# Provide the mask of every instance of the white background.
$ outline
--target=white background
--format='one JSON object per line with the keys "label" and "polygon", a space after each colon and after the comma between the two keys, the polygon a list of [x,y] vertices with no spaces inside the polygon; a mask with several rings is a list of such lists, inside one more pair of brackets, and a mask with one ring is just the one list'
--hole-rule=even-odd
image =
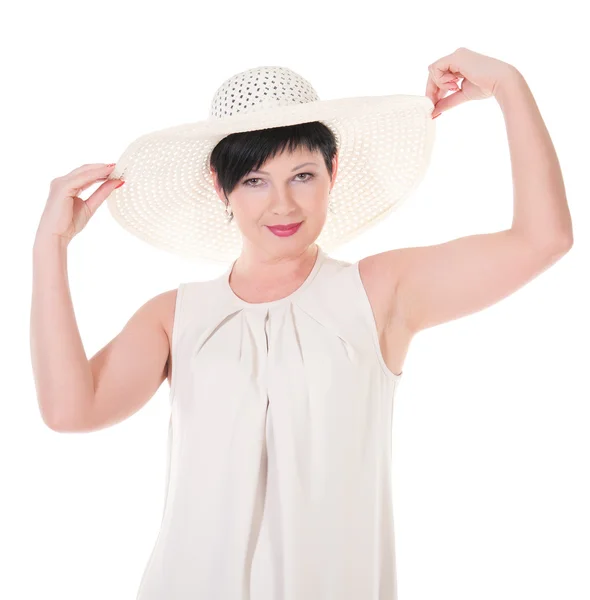
{"label": "white background", "polygon": [[[564,258],[506,299],[478,313],[426,330],[414,339],[405,362],[394,413],[394,502],[399,600],[590,599],[589,386],[588,258],[589,72],[586,23],[570,0],[545,7],[538,3],[382,3],[370,0],[349,7],[323,2],[219,2],[209,3],[71,2],[55,1],[4,5],[0,17],[2,62],[1,133],[2,183],[2,355],[0,543],[0,597],[15,600],[36,598],[133,600],[158,531],[163,506],[168,405],[167,381],[138,413],[118,425],[90,434],[60,434],[49,429],[40,418],[30,361],[29,334],[33,239],[52,179],[86,163],[115,162],[131,140],[152,130],[207,118],[212,93],[230,75],[260,65],[285,65],[310,80],[322,99],[350,96],[425,93],[428,64],[462,46],[511,63],[523,73],[536,99],[559,156],[574,224],[574,247]],[[389,219],[332,255],[349,261],[390,248],[435,244],[463,236],[509,228],[512,217],[512,177],[504,119],[496,99],[463,104],[437,118],[437,135],[430,170],[414,196]],[[145,300],[186,280],[216,277],[221,269],[192,264],[153,248],[122,230],[104,205],[68,249],[68,273],[77,320],[88,358],[106,344]]]}

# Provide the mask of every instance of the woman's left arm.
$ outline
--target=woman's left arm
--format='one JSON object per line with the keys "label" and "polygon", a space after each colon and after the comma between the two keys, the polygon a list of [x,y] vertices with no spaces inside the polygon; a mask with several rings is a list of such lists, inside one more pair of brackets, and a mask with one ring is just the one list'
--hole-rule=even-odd
{"label": "woman's left arm", "polygon": [[573,243],[573,234],[571,217],[567,202],[565,188],[558,158],[549,134],[534,98],[523,76],[516,68],[512,67],[499,82],[494,95],[504,115],[508,139],[512,170],[514,200],[512,230],[532,242],[541,246],[558,244],[569,248]]}
{"label": "woman's left arm", "polygon": [[[430,65],[426,92],[434,104],[433,117],[467,101],[495,97],[503,111],[509,144],[513,177],[514,209],[512,227],[500,231],[470,235],[434,245],[393,249],[361,259],[364,280],[373,280],[380,306],[387,306],[391,331],[399,331],[401,326],[412,333],[477,312],[502,300],[536,277],[567,253],[573,244],[572,225],[559,163],[549,135],[531,92],[519,71],[508,63],[462,48]],[[462,89],[452,82],[463,77]],[[458,91],[445,97],[454,87]]]}

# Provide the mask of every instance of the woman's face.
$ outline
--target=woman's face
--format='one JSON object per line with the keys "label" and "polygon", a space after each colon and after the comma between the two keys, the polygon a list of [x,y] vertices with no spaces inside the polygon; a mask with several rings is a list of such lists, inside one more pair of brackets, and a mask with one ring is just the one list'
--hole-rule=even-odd
{"label": "woman's face", "polygon": [[[329,194],[335,180],[338,163],[338,155],[334,157],[332,181],[320,151],[312,152],[306,149],[299,149],[292,153],[285,151],[261,166],[259,171],[251,171],[242,178],[228,198],[236,222],[242,234],[245,250],[272,256],[298,255],[313,244],[320,234],[326,220]],[[301,222],[300,228],[292,235],[280,237],[274,234],[267,226],[284,225]],[[217,193],[225,206],[225,200],[213,172]]]}

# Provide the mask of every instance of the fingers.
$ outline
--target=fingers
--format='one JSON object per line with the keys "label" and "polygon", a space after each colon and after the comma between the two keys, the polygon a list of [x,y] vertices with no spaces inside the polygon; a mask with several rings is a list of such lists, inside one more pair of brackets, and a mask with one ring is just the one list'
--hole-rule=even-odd
{"label": "fingers", "polygon": [[[458,80],[464,77],[458,69],[449,63],[445,63],[438,61],[428,66],[429,73],[425,95],[430,98],[435,106],[440,102],[449,91],[461,91],[458,85]],[[440,111],[433,110],[433,114]],[[448,69],[442,67],[446,65]]]}
{"label": "fingers", "polygon": [[52,181],[52,185],[57,185],[63,188],[70,195],[76,194],[90,186],[97,181],[101,179],[106,179],[114,169],[114,165],[96,164],[87,164],[77,168],[65,175],[57,178]]}
{"label": "fingers", "polygon": [[89,164],[85,164],[78,167],[72,170],[68,175],[75,175],[79,173],[80,172],[85,171],[89,169],[106,167],[113,166],[114,168],[114,163],[113,165],[109,165],[104,163],[91,163]]}
{"label": "fingers", "polygon": [[94,214],[98,208],[110,194],[113,190],[121,185],[121,180],[117,179],[110,179],[101,184],[89,197],[85,202],[86,205],[92,214]]}
{"label": "fingers", "polygon": [[430,98],[435,106],[448,91],[455,91],[459,89],[452,75],[448,75],[444,78],[448,81],[440,80],[438,84],[437,84],[430,75],[428,78],[425,95]]}
{"label": "fingers", "polygon": [[460,77],[457,73],[449,72],[445,72],[447,73],[442,74],[439,78],[441,82],[448,83],[453,81],[457,81]]}
{"label": "fingers", "polygon": [[438,104],[433,111],[432,117],[435,118],[437,115],[447,111],[469,100],[465,95],[461,89],[455,93],[441,100]]}

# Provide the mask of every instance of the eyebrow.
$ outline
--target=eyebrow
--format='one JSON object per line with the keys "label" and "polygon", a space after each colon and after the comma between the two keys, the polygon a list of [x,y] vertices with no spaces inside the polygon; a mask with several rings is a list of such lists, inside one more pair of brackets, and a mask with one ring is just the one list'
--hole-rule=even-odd
{"label": "eyebrow", "polygon": [[[313,162],[307,162],[299,165],[293,168],[291,171],[292,172],[306,165],[313,165],[317,166],[317,163]],[[254,170],[249,172],[251,173],[259,173],[269,175],[269,173],[264,171]]]}

